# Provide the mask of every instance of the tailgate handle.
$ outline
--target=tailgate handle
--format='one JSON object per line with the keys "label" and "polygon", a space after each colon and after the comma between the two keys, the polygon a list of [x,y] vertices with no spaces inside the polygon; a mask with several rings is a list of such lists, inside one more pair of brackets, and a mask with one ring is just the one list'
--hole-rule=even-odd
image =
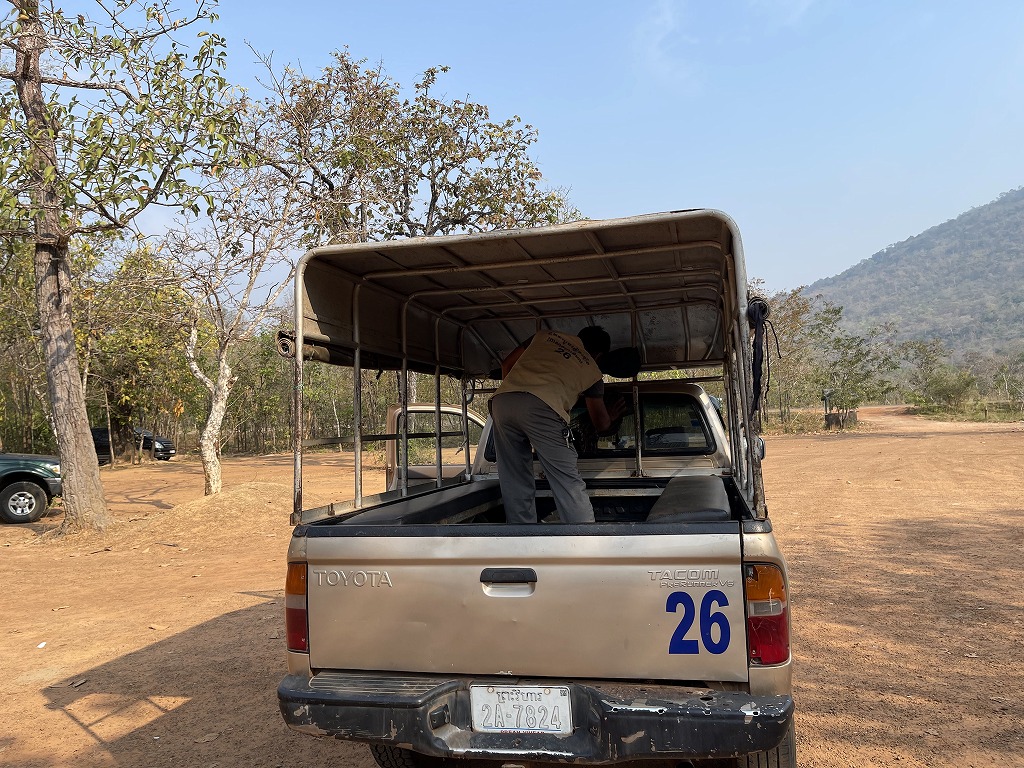
{"label": "tailgate handle", "polygon": [[538,579],[535,571],[531,568],[486,568],[481,572],[480,581],[484,583],[511,584],[516,583],[536,583]]}

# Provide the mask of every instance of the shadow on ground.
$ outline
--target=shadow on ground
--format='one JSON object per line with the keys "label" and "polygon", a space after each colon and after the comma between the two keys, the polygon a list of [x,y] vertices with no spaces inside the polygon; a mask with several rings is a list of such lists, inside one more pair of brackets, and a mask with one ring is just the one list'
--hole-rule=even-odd
{"label": "shadow on ground", "polygon": [[[149,766],[159,768],[174,766],[288,766],[339,765],[367,768],[373,764],[366,747],[293,733],[286,728],[278,710],[275,687],[285,672],[281,594],[248,593],[264,601],[254,607],[234,611],[119,658],[54,683],[43,691],[49,710],[60,714],[70,742],[88,745],[75,750],[74,765]],[[18,764],[31,767],[65,765],[64,758],[37,756]],[[194,664],[199,659],[212,663]],[[214,675],[201,671],[215,669]]]}

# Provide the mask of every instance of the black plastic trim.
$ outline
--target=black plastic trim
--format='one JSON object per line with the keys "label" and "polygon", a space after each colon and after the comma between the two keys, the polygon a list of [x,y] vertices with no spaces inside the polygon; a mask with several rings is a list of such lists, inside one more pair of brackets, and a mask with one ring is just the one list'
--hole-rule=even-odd
{"label": "black plastic trim", "polygon": [[538,580],[537,575],[535,570],[531,568],[486,568],[481,572],[480,579],[481,583],[536,583]]}
{"label": "black plastic trim", "polygon": [[[399,746],[432,756],[493,759],[540,760],[594,764],[619,762],[642,758],[728,758],[774,749],[786,737],[795,710],[791,695],[755,696],[742,692],[666,685],[643,685],[577,681],[530,680],[459,677],[438,680],[433,689],[403,695],[391,688],[389,694],[369,695],[363,689],[353,696],[340,687],[338,691],[313,690],[304,674],[285,677],[278,689],[279,706],[285,722],[293,729],[313,735],[330,735],[342,739]],[[568,735],[528,733],[485,733],[472,730],[469,687],[474,684],[529,685],[567,685],[570,689],[574,730]],[[384,683],[390,679],[388,673],[378,673]],[[445,717],[436,715],[444,707]]]}
{"label": "black plastic trim", "polygon": [[773,527],[770,519],[766,519],[744,520],[742,524],[743,533],[752,534],[764,534],[773,532]]}

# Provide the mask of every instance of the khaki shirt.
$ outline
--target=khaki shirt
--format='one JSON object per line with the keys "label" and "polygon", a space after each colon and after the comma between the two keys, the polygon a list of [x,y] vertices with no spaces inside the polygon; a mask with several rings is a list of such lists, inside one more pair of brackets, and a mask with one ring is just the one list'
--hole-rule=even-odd
{"label": "khaki shirt", "polygon": [[549,406],[568,423],[569,412],[581,394],[603,378],[597,363],[589,354],[578,337],[553,331],[541,331],[534,336],[498,389],[495,394],[510,392],[525,392],[533,394]]}

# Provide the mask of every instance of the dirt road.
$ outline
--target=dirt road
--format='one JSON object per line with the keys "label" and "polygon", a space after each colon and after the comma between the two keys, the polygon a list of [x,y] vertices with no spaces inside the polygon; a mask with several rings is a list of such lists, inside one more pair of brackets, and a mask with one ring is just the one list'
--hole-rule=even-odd
{"label": "dirt road", "polygon": [[[938,424],[901,415],[894,409],[869,409],[860,414],[868,426],[860,433],[768,438],[766,484],[771,515],[792,567],[799,761],[803,768],[889,766],[1024,766],[1024,602],[1020,564],[1024,529],[1024,425]],[[203,500],[200,466],[183,460],[102,473],[115,523],[107,536],[41,543],[37,535],[60,522],[54,515],[33,526],[0,526],[0,577],[4,584],[0,651],[0,766],[72,766],[337,766],[371,768],[366,748],[289,733],[276,710],[275,686],[283,673],[282,586],[291,494],[291,457],[226,461],[226,493],[214,501]],[[351,457],[331,455],[309,470],[308,502],[328,502],[337,482],[350,492]]]}

